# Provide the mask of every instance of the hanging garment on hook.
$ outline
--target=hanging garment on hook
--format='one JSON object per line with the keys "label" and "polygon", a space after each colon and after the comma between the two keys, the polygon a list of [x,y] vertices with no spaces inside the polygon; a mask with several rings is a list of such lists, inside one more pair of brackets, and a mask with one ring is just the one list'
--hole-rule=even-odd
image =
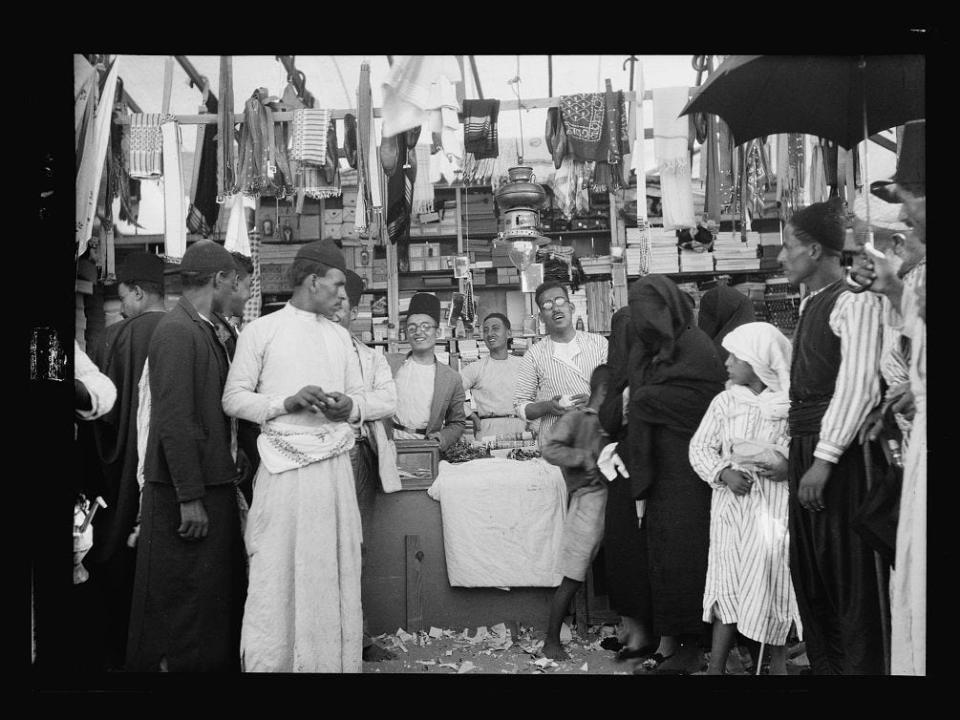
{"label": "hanging garment on hook", "polygon": [[240,133],[239,172],[238,184],[235,189],[248,194],[258,194],[284,196],[292,193],[293,188],[284,139],[283,125],[273,122],[273,110],[268,105],[273,99],[269,97],[266,88],[258,88],[247,101],[244,108],[244,121]]}
{"label": "hanging garment on hook", "polygon": [[185,254],[187,238],[185,196],[183,184],[180,148],[181,144],[179,123],[170,119],[161,126],[163,142],[163,166],[165,171],[163,180],[164,196],[164,213],[165,221],[164,230],[165,248],[164,252],[167,257],[178,260]]}
{"label": "hanging garment on hook", "polygon": [[157,113],[145,114],[140,113],[131,115],[130,122],[128,159],[130,176],[136,178],[147,178],[158,177],[163,174],[162,151],[161,115]]}
{"label": "hanging garment on hook", "polygon": [[497,157],[499,153],[498,140],[498,120],[500,101],[495,99],[488,100],[463,100],[462,118],[464,125],[464,146],[465,152],[470,153],[478,160]]}

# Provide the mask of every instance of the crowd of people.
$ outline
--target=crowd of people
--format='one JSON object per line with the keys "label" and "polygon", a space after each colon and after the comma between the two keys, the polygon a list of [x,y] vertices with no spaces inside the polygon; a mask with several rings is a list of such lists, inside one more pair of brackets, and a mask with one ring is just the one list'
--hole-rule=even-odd
{"label": "crowd of people", "polygon": [[[331,239],[303,244],[288,273],[293,296],[283,308],[239,327],[253,267],[210,240],[189,246],[180,265],[181,298],[165,311],[163,261],[143,253],[130,254],[118,273],[123,318],[77,364],[77,411],[86,448],[87,495],[106,501],[93,520],[93,543],[83,559],[90,578],[76,587],[99,618],[102,669],[140,671],[359,672],[363,661],[390,657],[366,632],[360,584],[379,492],[398,488],[395,439],[434,440],[443,452],[462,438],[469,416],[475,439],[535,431],[544,460],[560,467],[570,496],[556,568],[563,577],[545,619],[544,656],[563,660],[560,625],[602,544],[611,606],[622,617],[618,660],[640,659],[643,673],[723,673],[737,637],[769,658],[770,673],[785,674],[787,641],[803,639],[813,674],[924,674],[926,506],[925,201],[915,188],[899,187],[891,204],[872,198],[870,228],[857,215],[857,237],[873,232],[849,277],[841,263],[848,220],[836,203],[818,203],[794,212],[786,226],[779,260],[790,283],[806,287],[793,342],[772,325],[754,320],[751,304],[736,290],[721,286],[704,295],[697,320],[691,300],[665,275],[642,276],[629,287],[629,304],[614,313],[610,338],[576,329],[567,287],[546,282],[533,295],[547,335],[519,357],[509,353],[510,321],[498,312],[484,317],[481,331],[490,354],[458,373],[434,355],[442,311],[435,295],[416,293],[405,318],[410,352],[380,354],[349,334],[364,287]],[[900,515],[894,537],[875,529],[883,524],[881,491],[893,496]]]}

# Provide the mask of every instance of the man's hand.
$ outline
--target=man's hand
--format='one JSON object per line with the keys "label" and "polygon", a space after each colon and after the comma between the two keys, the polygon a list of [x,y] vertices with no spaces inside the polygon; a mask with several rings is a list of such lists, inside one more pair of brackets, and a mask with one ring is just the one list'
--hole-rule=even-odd
{"label": "man's hand", "polygon": [[300,410],[307,409],[314,413],[319,413],[323,407],[327,397],[326,393],[318,386],[311,385],[303,388],[294,395],[287,397],[284,401],[284,407],[287,413],[292,413]]}
{"label": "man's hand", "polygon": [[893,411],[902,415],[908,420],[913,421],[916,412],[915,399],[912,390],[908,389],[891,405]]}
{"label": "man's hand", "polygon": [[[872,292],[879,294],[887,295],[893,301],[895,297],[899,300],[899,295],[902,290],[902,281],[898,278],[896,269],[886,257],[879,257],[862,252],[856,259],[851,273],[856,281],[869,287]],[[895,304],[899,307],[899,301]]]}
{"label": "man's hand", "polygon": [[435,431],[425,435],[425,439],[430,440],[434,440],[438,442],[442,442],[442,437],[440,431]]}
{"label": "man's hand", "polygon": [[348,420],[353,407],[353,401],[348,395],[335,391],[326,394],[325,399],[321,404],[321,410],[326,418],[334,422],[340,422]]}
{"label": "man's hand", "polygon": [[870,412],[864,422],[859,432],[858,438],[861,445],[868,441],[875,441],[883,427],[883,407],[878,407]]}
{"label": "man's hand", "polygon": [[801,506],[809,511],[818,512],[823,510],[825,506],[824,497],[824,489],[832,471],[833,464],[819,458],[815,458],[813,464],[804,474],[800,481],[798,489],[798,500]]}
{"label": "man's hand", "polygon": [[180,503],[180,507],[181,523],[178,529],[178,533],[181,538],[188,540],[199,540],[207,536],[208,532],[209,521],[201,498],[196,500]]}
{"label": "man's hand", "polygon": [[589,401],[589,394],[581,393],[570,396],[571,407],[578,407],[587,405]]}
{"label": "man's hand", "polygon": [[481,420],[478,414],[475,412],[470,415],[471,422],[473,426],[475,438],[479,440],[480,436]]}
{"label": "man's hand", "polygon": [[742,496],[750,492],[753,482],[748,476],[741,472],[730,468],[726,468],[721,472],[720,479],[735,495]]}

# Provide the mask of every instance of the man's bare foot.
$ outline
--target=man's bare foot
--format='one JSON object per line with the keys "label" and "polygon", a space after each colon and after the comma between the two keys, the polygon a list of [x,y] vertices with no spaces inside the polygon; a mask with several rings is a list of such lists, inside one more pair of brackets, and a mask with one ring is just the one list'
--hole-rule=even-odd
{"label": "man's bare foot", "polygon": [[545,643],[541,651],[544,656],[555,661],[562,661],[569,660],[570,657],[559,643],[549,642],[551,643]]}

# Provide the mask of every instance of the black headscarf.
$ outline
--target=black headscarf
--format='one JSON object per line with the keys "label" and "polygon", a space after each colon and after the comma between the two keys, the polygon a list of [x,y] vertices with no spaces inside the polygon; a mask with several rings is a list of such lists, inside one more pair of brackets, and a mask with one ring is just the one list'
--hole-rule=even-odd
{"label": "black headscarf", "polygon": [[598,412],[598,416],[602,427],[611,437],[620,439],[617,434],[622,430],[622,393],[629,383],[630,369],[629,355],[632,349],[639,345],[632,322],[629,307],[624,307],[617,310],[611,318],[611,329],[608,348],[608,366],[610,370],[610,377],[606,399]]}
{"label": "black headscarf", "polygon": [[713,397],[723,390],[726,373],[712,340],[700,329],[692,325],[692,310],[675,284],[663,275],[648,275],[637,280],[629,289],[630,320],[637,338],[630,356],[630,402],[629,407],[630,481],[636,498],[645,498],[656,475],[658,449],[653,442],[653,426],[662,425],[690,437],[695,432]]}
{"label": "black headscarf", "polygon": [[749,298],[742,293],[725,285],[721,285],[706,292],[701,299],[698,325],[713,341],[723,362],[730,353],[721,344],[724,337],[733,329],[743,324],[755,321],[753,305]]}

